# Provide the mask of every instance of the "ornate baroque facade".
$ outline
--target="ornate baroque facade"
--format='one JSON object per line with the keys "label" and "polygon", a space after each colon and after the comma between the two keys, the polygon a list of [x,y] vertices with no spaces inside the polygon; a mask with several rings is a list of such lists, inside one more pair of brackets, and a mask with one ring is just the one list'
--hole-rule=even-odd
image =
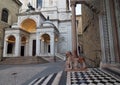
{"label": "ornate baroque facade", "polygon": [[17,22],[13,24],[11,28],[7,28],[5,31],[4,45],[4,49],[3,56],[5,57],[9,57],[28,56],[54,56],[59,53],[59,54],[63,54],[67,51],[71,50],[72,49],[71,36],[71,13],[68,8],[68,0],[22,0],[20,1],[24,3],[23,4],[19,11],[18,16],[18,20]]}

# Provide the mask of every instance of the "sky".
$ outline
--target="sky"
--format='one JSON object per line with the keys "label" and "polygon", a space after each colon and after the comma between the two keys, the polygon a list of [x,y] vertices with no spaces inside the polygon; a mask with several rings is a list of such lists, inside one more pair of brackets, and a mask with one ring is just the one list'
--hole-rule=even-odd
{"label": "sky", "polygon": [[79,3],[76,7],[76,15],[80,15],[81,13],[81,5]]}
{"label": "sky", "polygon": [[[81,15],[81,5],[79,4],[77,4],[76,9],[76,13],[77,15]],[[23,0],[19,0],[22,2],[23,2]]]}

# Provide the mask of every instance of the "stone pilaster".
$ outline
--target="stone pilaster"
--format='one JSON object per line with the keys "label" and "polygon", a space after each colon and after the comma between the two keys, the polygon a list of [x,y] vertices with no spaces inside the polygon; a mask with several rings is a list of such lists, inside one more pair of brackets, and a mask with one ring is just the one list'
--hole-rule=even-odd
{"label": "stone pilaster", "polygon": [[37,32],[36,41],[36,56],[39,56],[40,52],[40,37],[38,33]]}
{"label": "stone pilaster", "polygon": [[71,18],[72,22],[72,53],[74,57],[77,57],[77,38],[76,25],[76,10],[75,9],[76,5],[75,1],[71,0],[71,4],[72,12],[72,20]]}
{"label": "stone pilaster", "polygon": [[15,56],[20,56],[20,51],[21,47],[20,49],[21,45],[21,39],[19,35],[16,35],[15,48]]}
{"label": "stone pilaster", "polygon": [[51,49],[50,47],[51,51],[50,53],[54,56],[55,54],[55,47],[54,49],[55,43],[54,34],[50,35],[50,43]]}

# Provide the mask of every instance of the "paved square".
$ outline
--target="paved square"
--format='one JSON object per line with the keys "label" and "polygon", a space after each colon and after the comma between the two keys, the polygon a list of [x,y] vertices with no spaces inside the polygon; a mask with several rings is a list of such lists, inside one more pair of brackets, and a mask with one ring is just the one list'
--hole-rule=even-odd
{"label": "paved square", "polygon": [[[83,72],[72,72],[74,71],[70,72],[60,71],[60,72],[52,74],[48,76],[40,78],[37,78],[28,85],[119,85],[120,85],[120,80],[117,79],[113,76],[98,68],[91,68],[87,71]],[[62,84],[61,83],[61,82],[64,78],[66,81],[67,82],[62,82]],[[67,75],[64,75],[65,78],[62,77],[64,73],[65,74]]]}
{"label": "paved square", "polygon": [[120,85],[120,80],[117,79],[112,76],[104,71],[99,69],[93,68],[95,69],[89,69],[89,71],[83,72],[71,72],[69,73],[71,81],[70,79],[71,82],[71,85]]}

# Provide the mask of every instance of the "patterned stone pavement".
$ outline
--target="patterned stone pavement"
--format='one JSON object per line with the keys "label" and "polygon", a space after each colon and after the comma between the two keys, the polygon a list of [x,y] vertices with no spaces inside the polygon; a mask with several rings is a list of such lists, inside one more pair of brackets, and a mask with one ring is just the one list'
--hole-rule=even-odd
{"label": "patterned stone pavement", "polygon": [[88,71],[82,72],[72,72],[74,71],[69,72],[61,71],[57,73],[51,74],[51,75],[40,78],[37,78],[30,83],[29,85],[120,85],[120,79],[118,79],[102,70],[98,68],[89,68]]}

